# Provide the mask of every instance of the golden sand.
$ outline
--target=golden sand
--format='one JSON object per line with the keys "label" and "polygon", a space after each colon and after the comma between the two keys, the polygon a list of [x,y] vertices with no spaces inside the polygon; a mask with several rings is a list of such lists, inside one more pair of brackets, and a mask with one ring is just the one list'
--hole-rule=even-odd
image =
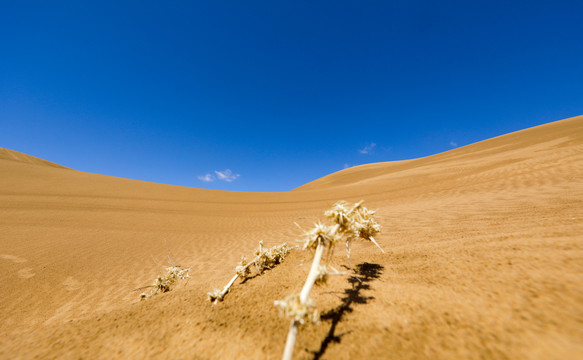
{"label": "golden sand", "polygon": [[[387,253],[383,254],[370,242],[354,242],[351,254],[352,269],[348,269],[344,249],[338,249],[331,263],[352,276],[334,276],[325,287],[315,288],[311,294],[322,314],[322,323],[301,328],[294,353],[296,359],[449,359],[472,358],[520,359],[583,359],[583,117],[579,116],[520,131],[421,159],[364,165],[340,171],[285,193],[250,193],[215,191],[151,183],[81,172],[10,150],[0,148],[0,358],[74,358],[275,359],[281,356],[289,323],[272,303],[299,291],[309,270],[311,253],[294,249],[281,265],[243,284],[237,283],[225,301],[211,308],[206,292],[226,285],[242,255],[249,257],[261,239],[268,246],[295,241],[301,234],[294,222],[307,229],[337,200],[365,201],[367,207],[378,210],[377,218],[384,230],[375,238]],[[165,270],[152,261],[165,262],[170,251],[190,272],[191,279],[180,283],[175,290],[141,301],[135,289],[149,284]]]}

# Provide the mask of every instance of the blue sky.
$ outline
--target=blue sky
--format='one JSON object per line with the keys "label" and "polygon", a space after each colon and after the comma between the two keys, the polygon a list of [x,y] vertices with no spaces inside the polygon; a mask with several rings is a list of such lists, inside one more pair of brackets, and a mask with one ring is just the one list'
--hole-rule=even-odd
{"label": "blue sky", "polygon": [[0,1],[0,146],[20,151],[83,171],[184,186],[241,191],[286,191],[348,166],[426,156],[513,131],[569,117],[583,114],[583,1],[201,1],[179,2],[141,1],[22,1]]}

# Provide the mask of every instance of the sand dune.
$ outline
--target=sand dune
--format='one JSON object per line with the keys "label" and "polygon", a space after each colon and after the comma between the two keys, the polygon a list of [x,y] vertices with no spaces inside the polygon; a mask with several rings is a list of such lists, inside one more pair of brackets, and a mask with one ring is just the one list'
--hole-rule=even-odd
{"label": "sand dune", "polygon": [[49,167],[61,168],[62,169],[68,169],[61,165],[44,160],[33,156],[3,148],[0,148],[0,160],[5,161],[13,161],[26,164],[41,165]]}
{"label": "sand dune", "polygon": [[[0,267],[3,290],[0,294],[0,358],[123,358],[268,359],[281,357],[288,325],[272,302],[299,290],[309,269],[310,254],[294,250],[284,264],[234,289],[225,302],[212,308],[206,300],[206,292],[227,282],[241,255],[250,256],[260,239],[269,245],[295,241],[300,232],[292,223],[308,228],[335,200],[366,200],[366,205],[377,210],[383,230],[377,241],[388,251],[382,255],[372,244],[358,243],[353,247],[351,272],[360,282],[337,276],[326,288],[317,288],[312,295],[325,315],[321,324],[301,329],[294,356],[299,359],[440,358],[583,359],[583,116],[535,127],[420,159],[364,165],[334,173],[286,193],[250,193],[215,191],[158,184],[80,172],[8,149],[0,149]],[[133,289],[150,284],[162,270],[150,257],[163,261],[170,252],[191,268],[191,280],[172,291],[141,303]],[[337,251],[333,262],[339,267],[348,264],[342,250]]]}

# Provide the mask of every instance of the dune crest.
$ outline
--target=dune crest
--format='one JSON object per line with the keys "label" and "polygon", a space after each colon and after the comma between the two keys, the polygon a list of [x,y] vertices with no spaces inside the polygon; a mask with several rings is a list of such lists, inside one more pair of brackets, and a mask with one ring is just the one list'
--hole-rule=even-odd
{"label": "dune crest", "polygon": [[[386,176],[414,169],[418,170],[433,165],[446,165],[451,162],[451,166],[460,168],[475,161],[482,161],[489,156],[501,157],[506,156],[509,160],[516,157],[523,158],[520,154],[530,151],[551,152],[556,148],[583,143],[583,116],[578,116],[530,128],[454,149],[439,154],[417,159],[368,164],[352,167],[323,177],[303,185],[292,191],[299,191],[327,189],[338,186],[350,186],[363,181],[372,182],[377,181],[382,183]],[[525,157],[531,157],[528,153]]]}
{"label": "dune crest", "polygon": [[[307,229],[337,200],[364,201],[367,207],[375,209],[382,231],[376,239],[387,253],[382,255],[375,246],[364,242],[352,244],[350,269],[341,248],[331,262],[351,275],[332,278],[325,290],[315,288],[311,295],[323,311],[321,325],[303,328],[296,342],[295,358],[365,359],[370,358],[491,358],[568,359],[583,358],[583,214],[583,119],[582,115],[513,133],[420,159],[364,165],[331,174],[286,193],[249,193],[216,191],[159,184],[67,170],[57,164],[0,148],[0,270],[3,275],[0,296],[0,358],[244,358],[263,359],[280,358],[289,324],[272,304],[299,289],[309,270],[310,254],[295,249],[280,266],[238,287],[225,301],[212,308],[206,298],[207,292],[228,282],[242,254],[248,257],[261,239],[268,247],[285,242],[293,245],[300,234],[294,222]],[[141,302],[135,289],[150,284],[163,270],[151,257],[163,263],[171,251],[190,271],[191,279],[169,292]]]}
{"label": "dune crest", "polygon": [[34,165],[38,165],[59,168],[66,169],[70,169],[66,167],[46,160],[16,151],[0,147],[0,160],[14,161],[17,162]]}

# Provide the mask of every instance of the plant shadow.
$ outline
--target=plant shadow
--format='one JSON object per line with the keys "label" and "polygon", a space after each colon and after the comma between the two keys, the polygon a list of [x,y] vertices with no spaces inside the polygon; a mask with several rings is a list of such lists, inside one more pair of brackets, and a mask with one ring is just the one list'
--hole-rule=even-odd
{"label": "plant shadow", "polygon": [[353,270],[354,274],[347,279],[351,287],[344,290],[344,295],[341,299],[341,304],[337,307],[320,315],[321,320],[326,321],[330,320],[331,324],[327,335],[322,342],[319,351],[308,351],[314,354],[314,360],[321,359],[328,347],[332,343],[340,343],[342,337],[352,331],[336,334],[336,327],[346,313],[351,313],[353,310],[352,306],[355,304],[366,304],[375,297],[371,296],[363,296],[362,291],[371,289],[370,282],[380,277],[384,267],[378,264],[373,264],[365,262],[357,265]]}
{"label": "plant shadow", "polygon": [[241,285],[246,283],[248,281],[260,276],[261,275],[263,274],[257,273],[252,276],[244,278],[240,283]]}

